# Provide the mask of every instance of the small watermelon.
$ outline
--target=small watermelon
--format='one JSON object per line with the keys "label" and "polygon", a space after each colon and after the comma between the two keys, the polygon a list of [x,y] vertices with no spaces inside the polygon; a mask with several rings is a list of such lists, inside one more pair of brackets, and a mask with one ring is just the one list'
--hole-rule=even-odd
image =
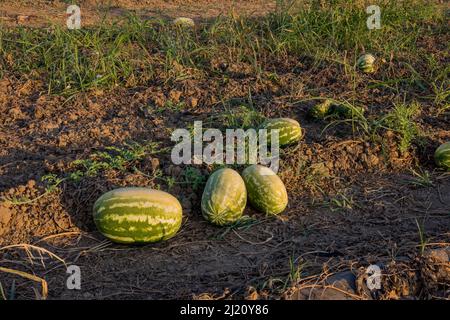
{"label": "small watermelon", "polygon": [[195,23],[193,19],[185,17],[181,17],[174,19],[173,23],[175,26],[182,27],[193,28],[195,27]]}
{"label": "small watermelon", "polygon": [[332,105],[332,101],[328,99],[326,99],[326,100],[322,102],[315,105],[309,109],[308,114],[311,118],[320,119],[324,119],[330,113]]}
{"label": "small watermelon", "polygon": [[361,56],[360,56],[358,60],[357,61],[357,67],[361,70],[366,73],[372,73],[375,71],[375,67],[374,64],[376,59],[375,58],[372,54],[365,54]]}
{"label": "small watermelon", "polygon": [[435,157],[435,161],[438,166],[448,171],[450,171],[450,141],[441,145],[436,149],[434,157]]}
{"label": "small watermelon", "polygon": [[353,118],[355,116],[359,115],[363,115],[365,111],[363,107],[357,106],[352,106],[341,104],[337,105],[333,105],[331,108],[330,114],[340,118],[349,119]]}
{"label": "small watermelon", "polygon": [[259,165],[252,165],[245,169],[242,174],[247,190],[249,201],[254,208],[264,213],[274,215],[281,213],[286,207],[288,203],[288,195],[285,186],[281,180],[270,168]]}
{"label": "small watermelon", "polygon": [[146,188],[130,187],[115,189],[104,194],[94,203],[93,213],[94,221],[99,231],[106,237],[115,242],[122,243],[150,243],[168,239],[174,236],[180,228],[182,220],[182,208],[178,200],[168,193],[162,191]]}
{"label": "small watermelon", "polygon": [[230,224],[238,220],[242,215],[246,205],[247,197],[246,187],[242,178],[237,172],[228,168],[215,171],[209,178],[206,184],[202,197],[201,204],[201,208],[204,218],[214,224],[222,226]]}
{"label": "small watermelon", "polygon": [[267,129],[268,144],[272,143],[271,142],[271,130],[278,129],[279,131],[279,146],[285,146],[297,142],[302,138],[302,129],[300,126],[299,122],[293,119],[287,118],[275,118],[273,119],[269,119],[264,122],[260,127],[260,129]]}

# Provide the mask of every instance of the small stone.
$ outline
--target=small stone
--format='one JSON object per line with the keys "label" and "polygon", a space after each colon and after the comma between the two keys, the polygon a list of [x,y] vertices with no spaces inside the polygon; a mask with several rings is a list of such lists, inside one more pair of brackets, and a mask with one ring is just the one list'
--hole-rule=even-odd
{"label": "small stone", "polygon": [[326,283],[335,287],[346,291],[351,293],[355,293],[356,289],[356,276],[350,271],[344,271],[346,272],[342,272],[332,275],[331,277],[327,278]]}
{"label": "small stone", "polygon": [[157,158],[152,158],[151,161],[151,166],[153,171],[157,170],[160,164],[159,159]]}
{"label": "small stone", "polygon": [[33,189],[35,187],[36,183],[36,181],[34,180],[30,180],[27,182],[27,186],[29,189]]}
{"label": "small stone", "polygon": [[171,92],[170,90],[169,96],[172,102],[178,103],[180,100],[180,99],[182,92],[177,90],[172,90]]}
{"label": "small stone", "polygon": [[198,106],[198,99],[193,97],[192,96],[189,100],[189,103],[190,107],[194,108]]}
{"label": "small stone", "polygon": [[450,261],[448,252],[444,249],[430,249],[432,250],[427,250],[424,254],[425,257],[430,258],[436,261],[443,263],[449,263]]}
{"label": "small stone", "polygon": [[22,24],[29,20],[30,17],[26,15],[19,15],[15,18],[17,19],[17,23]]}
{"label": "small stone", "polygon": [[19,118],[23,116],[23,114],[21,110],[19,109],[21,108],[16,107],[9,110],[9,115],[14,118]]}
{"label": "small stone", "polygon": [[379,159],[377,156],[372,154],[372,155],[369,156],[369,160],[371,165],[373,166],[377,166],[378,165],[380,160]]}
{"label": "small stone", "polygon": [[2,204],[1,206],[0,204],[0,225],[6,226],[9,222],[12,216],[12,213],[10,209],[6,206]]}

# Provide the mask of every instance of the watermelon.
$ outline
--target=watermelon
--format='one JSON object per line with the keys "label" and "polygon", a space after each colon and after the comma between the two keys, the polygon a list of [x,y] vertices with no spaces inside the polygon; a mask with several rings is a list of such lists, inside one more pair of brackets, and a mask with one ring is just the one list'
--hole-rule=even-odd
{"label": "watermelon", "polygon": [[327,99],[321,103],[315,105],[309,109],[308,114],[311,117],[317,119],[322,119],[326,117],[330,113],[332,105],[332,101],[328,99]]}
{"label": "watermelon", "polygon": [[214,224],[222,226],[231,224],[239,219],[242,215],[246,205],[247,199],[247,194],[244,182],[240,175],[235,171],[228,168],[215,171],[209,178],[207,182],[202,196],[201,205],[202,214],[204,218]]}
{"label": "watermelon", "polygon": [[373,73],[375,70],[374,64],[376,59],[375,58],[373,55],[369,54],[365,54],[361,56],[360,56],[358,60],[357,61],[357,67],[361,70],[366,73]]}
{"label": "watermelon", "polygon": [[185,17],[180,17],[175,19],[174,19],[173,23],[175,26],[182,27],[186,27],[191,28],[195,27],[195,23],[193,19]]}
{"label": "watermelon", "polygon": [[275,118],[273,119],[269,119],[264,122],[260,127],[260,129],[267,129],[268,144],[272,143],[271,142],[271,130],[278,129],[279,131],[279,146],[285,146],[297,142],[302,138],[302,130],[298,121],[288,118]]}
{"label": "watermelon", "polygon": [[116,189],[103,194],[94,204],[93,213],[94,221],[98,229],[104,236],[117,243],[150,243],[168,239],[174,236],[180,228],[182,220],[182,208],[178,200],[173,196],[165,192],[148,188],[129,187]]}
{"label": "watermelon", "polygon": [[330,113],[337,117],[346,119],[350,119],[354,116],[361,115],[363,115],[365,111],[363,107],[357,106],[352,106],[340,104],[338,105],[333,105],[331,108]]}
{"label": "watermelon", "polygon": [[270,168],[259,165],[252,165],[245,169],[242,174],[247,190],[249,202],[254,208],[266,214],[275,215],[281,213],[286,207],[288,203],[288,195],[284,184],[281,180]]}
{"label": "watermelon", "polygon": [[450,141],[443,144],[436,149],[434,157],[435,157],[435,161],[438,166],[448,171],[450,171]]}

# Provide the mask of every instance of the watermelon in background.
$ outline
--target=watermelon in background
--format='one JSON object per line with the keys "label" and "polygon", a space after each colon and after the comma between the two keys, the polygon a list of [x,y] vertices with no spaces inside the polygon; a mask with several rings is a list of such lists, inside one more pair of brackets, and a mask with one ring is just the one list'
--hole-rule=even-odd
{"label": "watermelon in background", "polygon": [[285,146],[297,142],[302,138],[302,129],[300,126],[299,122],[293,119],[289,118],[275,118],[273,119],[269,119],[264,122],[260,127],[260,129],[267,129],[268,144],[272,143],[271,142],[271,130],[278,129],[279,131],[279,146]]}
{"label": "watermelon in background", "polygon": [[365,54],[361,56],[360,56],[356,63],[358,68],[364,72],[367,73],[371,73],[375,72],[375,66],[374,66],[376,58],[371,54]]}
{"label": "watermelon in background", "polygon": [[445,170],[450,171],[450,141],[443,144],[436,149],[434,157],[437,165]]}
{"label": "watermelon in background", "polygon": [[322,102],[317,104],[316,104],[308,110],[308,116],[315,119],[324,119],[326,116],[330,114],[332,106],[332,101],[328,99],[327,99]]}

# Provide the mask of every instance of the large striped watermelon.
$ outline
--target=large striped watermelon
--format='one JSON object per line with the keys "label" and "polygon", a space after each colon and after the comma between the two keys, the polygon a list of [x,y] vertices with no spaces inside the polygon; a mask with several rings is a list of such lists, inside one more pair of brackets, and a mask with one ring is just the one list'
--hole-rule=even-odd
{"label": "large striped watermelon", "polygon": [[221,226],[230,224],[236,221],[241,217],[246,205],[247,197],[246,187],[242,178],[237,172],[231,169],[226,168],[215,171],[209,178],[206,184],[202,197],[201,208],[204,218],[213,223]]}
{"label": "large striped watermelon", "polygon": [[276,118],[272,119],[267,119],[260,127],[260,129],[267,129],[268,143],[269,145],[271,141],[271,130],[278,129],[279,131],[279,145],[282,146],[288,145],[298,141],[302,138],[302,130],[298,121],[290,118]]}
{"label": "large striped watermelon", "polygon": [[443,144],[436,149],[435,154],[435,161],[438,166],[448,171],[450,171],[450,141]]}
{"label": "large striped watermelon", "polygon": [[284,184],[281,180],[270,168],[259,165],[252,165],[244,170],[242,174],[247,190],[249,201],[254,208],[264,213],[275,215],[281,213],[286,207],[288,203],[288,195]]}
{"label": "large striped watermelon", "polygon": [[170,194],[162,191],[145,188],[131,187],[129,188],[122,188],[110,191],[101,196],[95,203],[93,210],[94,222],[101,233],[106,237],[115,242],[122,243],[150,243],[168,239],[174,236],[181,226],[182,218],[182,208],[178,200]]}

